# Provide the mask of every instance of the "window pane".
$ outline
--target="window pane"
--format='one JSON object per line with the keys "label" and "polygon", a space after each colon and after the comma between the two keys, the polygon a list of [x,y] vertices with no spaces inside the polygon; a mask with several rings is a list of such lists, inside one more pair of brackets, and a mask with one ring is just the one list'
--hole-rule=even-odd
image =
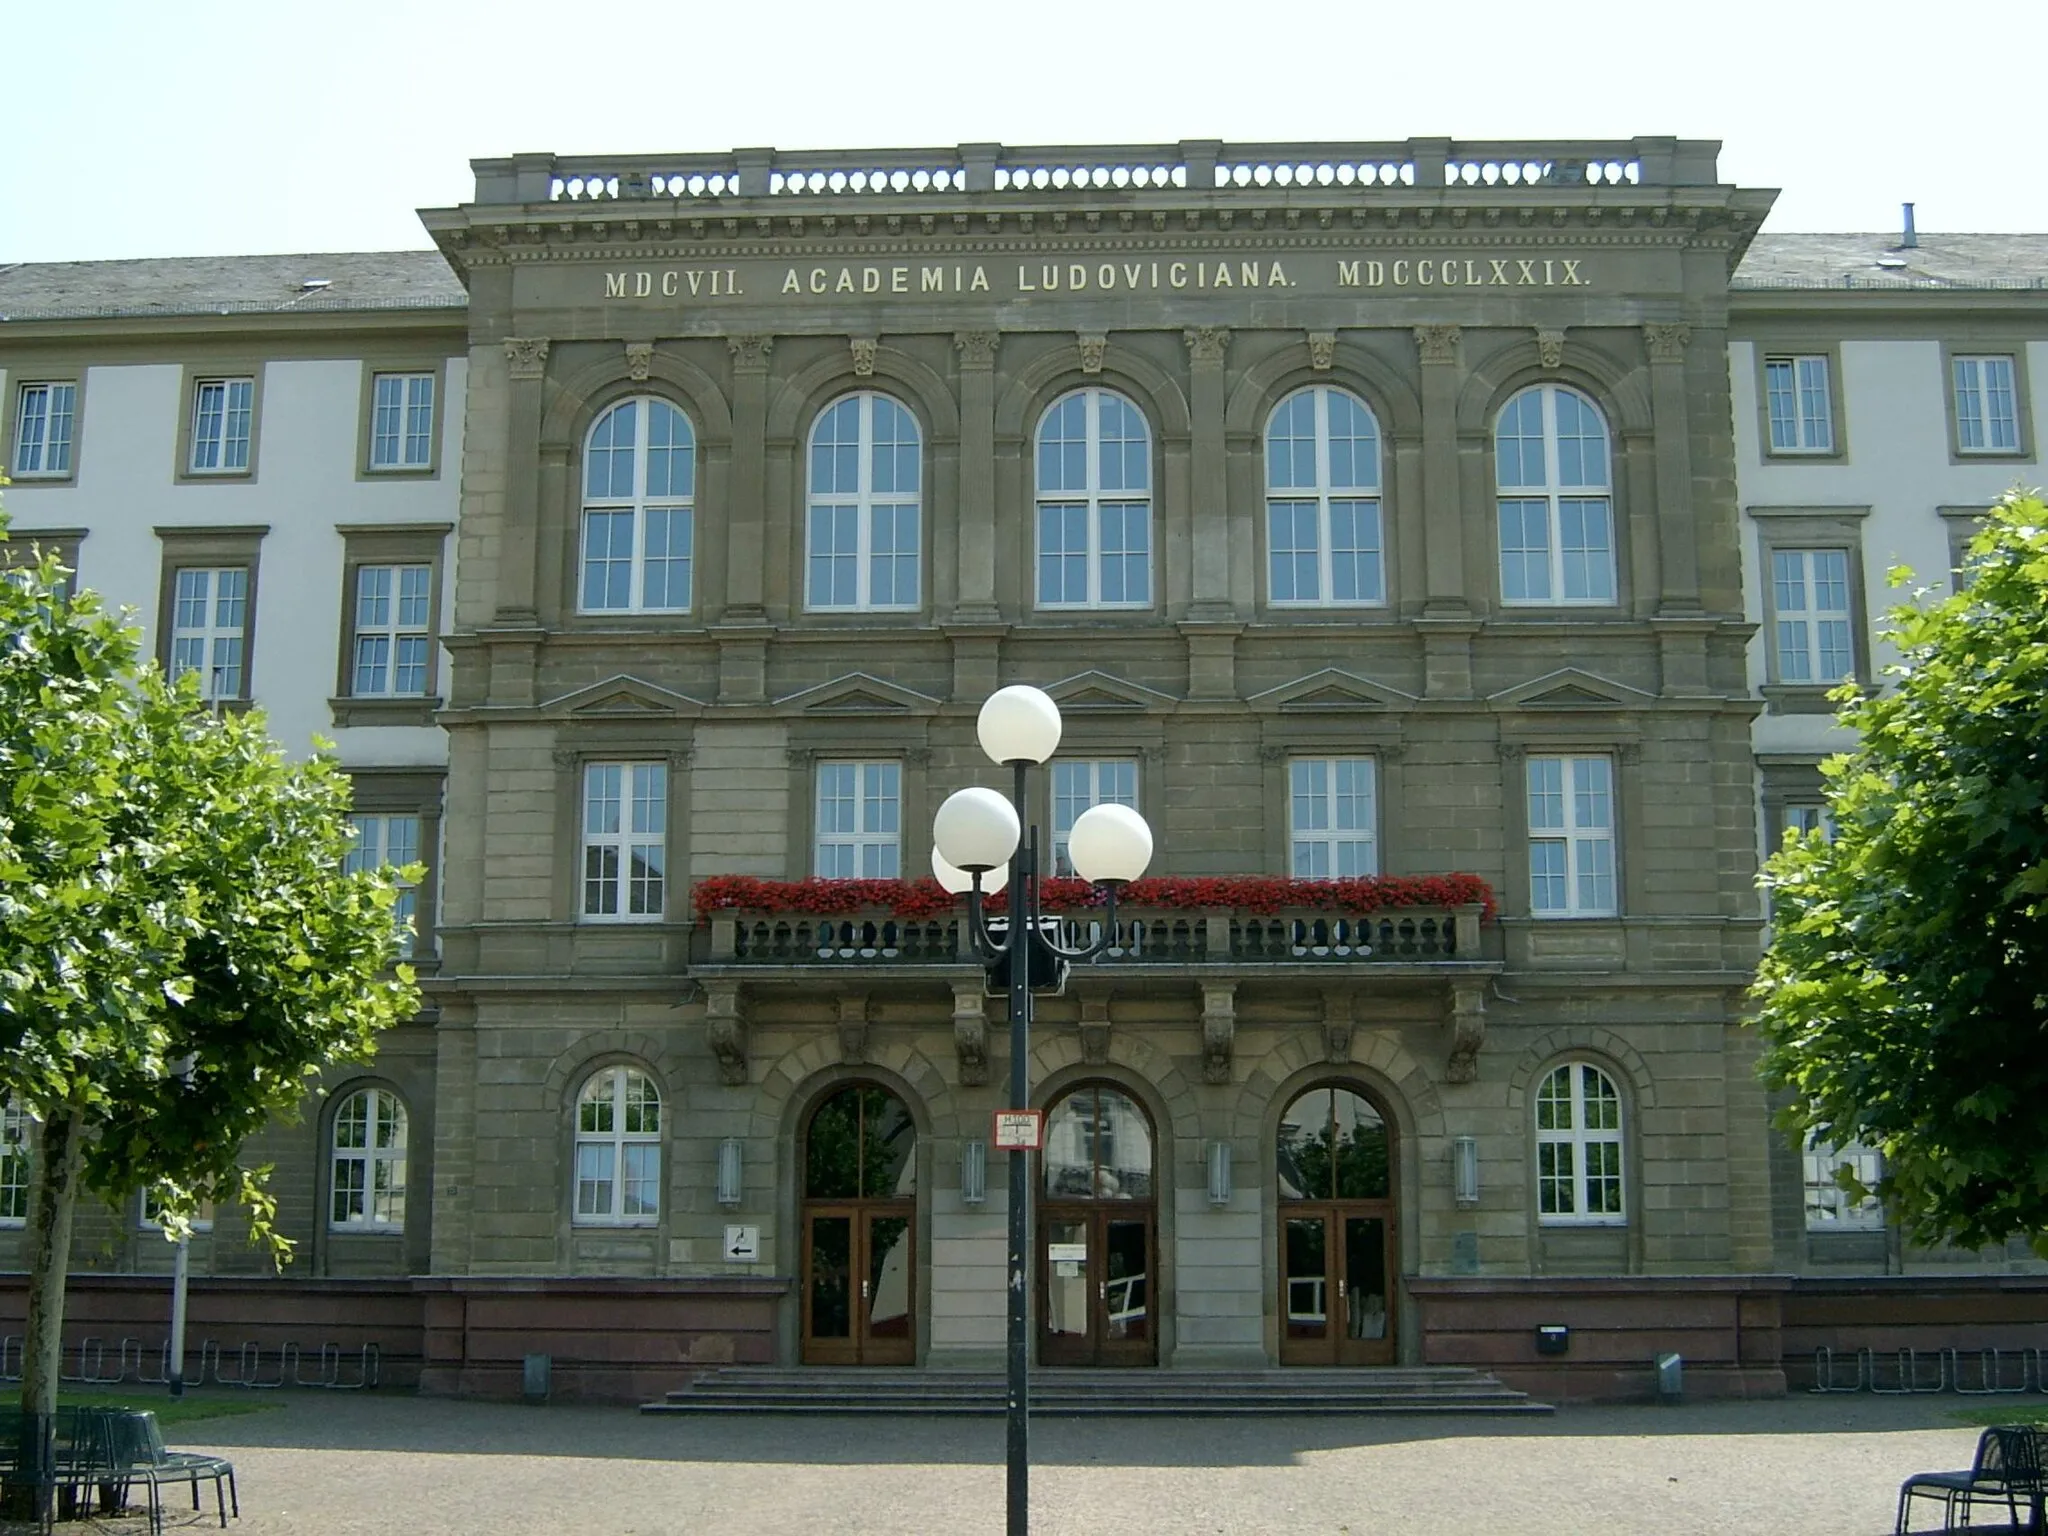
{"label": "window pane", "polygon": [[594,511],[585,513],[582,606],[586,611],[629,609],[632,602],[631,584],[635,518],[630,509],[612,512]]}

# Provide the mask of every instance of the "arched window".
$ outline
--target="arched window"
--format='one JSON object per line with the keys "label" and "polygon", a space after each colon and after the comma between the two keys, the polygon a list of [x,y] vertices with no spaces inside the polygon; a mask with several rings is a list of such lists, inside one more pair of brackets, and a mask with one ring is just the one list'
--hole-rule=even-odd
{"label": "arched window", "polygon": [[1154,1158],[1151,1125],[1141,1106],[1126,1094],[1106,1084],[1086,1084],[1061,1099],[1048,1118],[1043,1159],[1047,1199],[1151,1200],[1153,1196]]}
{"label": "arched window", "polygon": [[1583,394],[1564,386],[1545,384],[1525,388],[1505,404],[1496,423],[1496,451],[1501,591],[1503,604],[1546,605],[1607,605],[1617,600],[1608,432],[1599,408]]}
{"label": "arched window", "polygon": [[658,1089],[644,1071],[617,1065],[597,1071],[585,1084],[577,1099],[574,1222],[579,1225],[651,1225],[659,1216],[661,1101]]}
{"label": "arched window", "polygon": [[1323,606],[1376,605],[1385,601],[1380,484],[1380,442],[1376,420],[1364,403],[1343,390],[1319,386],[1298,391],[1280,402],[1269,419],[1266,448],[1269,573],[1269,600],[1276,605]]}
{"label": "arched window", "polygon": [[1581,1061],[1556,1066],[1542,1080],[1536,1103],[1537,1188],[1539,1221],[1544,1224],[1621,1225],[1625,1220],[1622,1143],[1623,1134],[1621,1097],[1614,1081],[1599,1068]]}
{"label": "arched window", "polygon": [[579,608],[583,612],[678,612],[691,608],[694,537],[694,435],[685,415],[665,399],[638,396],[613,405],[593,424],[586,443]]}
{"label": "arched window", "polygon": [[866,390],[837,401],[819,414],[811,433],[805,606],[815,610],[907,610],[920,606],[921,528],[921,438],[912,412],[886,395]]}
{"label": "arched window", "polygon": [[1288,1200],[1380,1200],[1390,1197],[1391,1156],[1388,1129],[1378,1110],[1364,1096],[1346,1087],[1326,1086],[1308,1090],[1289,1107],[1277,1130],[1276,1157],[1281,1197]]}
{"label": "arched window", "polygon": [[870,1084],[841,1088],[818,1106],[809,1122],[805,1139],[804,1195],[807,1199],[836,1201],[909,1198],[915,1195],[915,1125],[905,1104],[886,1089]]}
{"label": "arched window", "polygon": [[387,1088],[359,1088],[339,1103],[332,1122],[330,1227],[336,1230],[398,1231],[404,1226],[407,1161],[407,1114],[401,1101]]}
{"label": "arched window", "polygon": [[1133,402],[1112,390],[1087,387],[1054,401],[1040,421],[1036,442],[1037,552],[1037,605],[1046,608],[1138,608],[1152,605],[1150,514],[1151,444],[1145,417]]}

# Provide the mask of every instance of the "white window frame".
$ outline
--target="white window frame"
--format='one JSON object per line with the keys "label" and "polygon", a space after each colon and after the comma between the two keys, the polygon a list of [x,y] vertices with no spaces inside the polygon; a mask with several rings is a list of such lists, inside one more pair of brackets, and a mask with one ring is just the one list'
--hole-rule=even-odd
{"label": "white window frame", "polygon": [[[662,396],[640,395],[616,402],[597,417],[586,435],[579,483],[583,493],[579,520],[576,601],[579,614],[600,615],[689,612],[693,608],[696,559],[694,496],[698,452],[694,425],[684,409]],[[609,521],[623,515],[631,520],[626,603],[591,603],[592,531],[598,519]],[[599,450],[594,447],[599,429],[627,406],[635,406],[629,492],[621,496],[608,488],[604,496],[591,493],[591,476],[596,452],[618,453],[618,449]],[[657,405],[673,412],[684,440],[661,450],[672,455],[679,449],[685,452],[689,484],[683,492],[651,497],[648,491],[651,425]],[[650,558],[648,551],[649,532],[655,513],[665,516],[671,550],[679,527],[685,531],[686,555],[663,554],[659,559],[670,566],[682,564],[682,601],[648,602],[646,592]],[[605,555],[603,564],[619,564],[617,556]]]}
{"label": "white window frame", "polygon": [[[408,1149],[408,1116],[403,1100],[386,1087],[363,1087],[349,1094],[337,1107],[330,1126],[329,1149],[328,1230],[336,1232],[400,1232],[404,1230]],[[361,1121],[362,1139],[359,1144],[343,1145],[344,1126],[355,1124],[351,1111],[358,1103],[364,1106]],[[343,1215],[336,1210],[345,1196],[354,1196],[355,1213]],[[344,1168],[356,1170],[345,1184]]]}
{"label": "white window frame", "polygon": [[[1530,875],[1530,911],[1533,918],[1550,919],[1617,916],[1620,901],[1617,839],[1618,789],[1614,758],[1608,754],[1529,754],[1525,769]],[[1538,876],[1538,846],[1561,848],[1564,855],[1565,902],[1562,906],[1539,901],[1539,878],[1549,878],[1550,870]],[[1547,803],[1539,809],[1539,793],[1546,803],[1551,797],[1547,784],[1539,792],[1538,775],[1552,764],[1559,767],[1556,817],[1550,815]],[[1595,814],[1604,807],[1604,822]],[[1605,880],[1605,900],[1599,884]]]}
{"label": "white window frame", "polygon": [[1796,829],[1803,834],[1819,833],[1825,840],[1832,841],[1835,833],[1835,826],[1831,809],[1825,802],[1809,801],[1787,801],[1782,809],[1781,839],[1787,833]]}
{"label": "white window frame", "polygon": [[[366,563],[357,566],[350,680],[352,698],[413,698],[426,696],[432,671],[431,613],[434,569],[430,563]],[[417,672],[417,687],[399,687],[401,672]]]}
{"label": "white window frame", "polygon": [[[1772,545],[1766,550],[1771,566],[1769,576],[1774,642],[1771,651],[1776,683],[1792,686],[1833,686],[1856,676],[1855,600],[1853,596],[1856,550]],[[1840,605],[1820,606],[1824,585],[1839,585]],[[1808,676],[1795,678],[1787,664],[1788,655],[1804,656]],[[1823,581],[1823,560],[1840,561],[1839,581]],[[1823,645],[1830,625],[1840,625],[1840,645],[1832,648]],[[1839,670],[1829,671],[1823,659],[1831,650],[1843,660]],[[1799,607],[1789,605],[1786,594],[1796,584]],[[1786,562],[1796,562],[1796,570],[1788,576],[1784,567]],[[1788,638],[1796,638],[1796,645],[1788,646]]]}
{"label": "white window frame", "polygon": [[[248,613],[252,572],[247,565],[177,566],[172,573],[168,676],[174,681],[187,672],[199,672],[201,697],[210,703],[237,701],[250,697],[250,655]],[[199,603],[203,616],[199,624],[184,623],[186,604]],[[222,678],[232,673],[235,687],[222,686]],[[222,618],[223,607],[232,604],[232,620]],[[232,596],[221,591],[226,584],[236,587]],[[204,590],[187,590],[196,584]]]}
{"label": "white window frame", "polygon": [[[1267,576],[1268,600],[1272,606],[1289,608],[1382,607],[1386,604],[1385,534],[1381,503],[1382,445],[1376,418],[1367,403],[1349,391],[1318,385],[1291,393],[1275,405],[1266,428]],[[1316,588],[1311,596],[1280,597],[1276,577],[1280,553],[1274,525],[1278,507],[1314,503],[1316,526]],[[1304,396],[1314,401],[1313,447],[1315,472],[1312,486],[1280,486],[1276,472],[1275,433],[1284,412]],[[1345,503],[1358,509],[1355,515],[1371,517],[1371,545],[1357,543],[1350,554],[1370,557],[1372,595],[1346,598],[1336,596],[1335,507]],[[1358,411],[1368,430],[1354,442],[1370,445],[1372,475],[1358,484],[1338,485],[1332,464],[1331,399],[1342,398]]]}
{"label": "white window frame", "polygon": [[[807,509],[804,554],[805,608],[815,612],[916,611],[922,607],[923,531],[921,509],[923,436],[919,422],[907,405],[886,393],[866,389],[833,401],[814,418],[806,449]],[[837,411],[849,403],[857,404],[856,487],[851,491],[821,491],[816,476],[818,435]],[[916,480],[910,490],[879,491],[874,487],[877,447],[874,419],[878,402],[893,408],[909,428]],[[822,558],[832,564],[851,557],[855,571],[855,594],[851,602],[833,602],[820,597],[816,562]],[[854,513],[855,546],[852,551],[833,550],[821,556],[815,549],[821,516],[850,507]],[[910,597],[882,603],[873,596],[878,561],[900,559],[908,553],[912,572]],[[876,516],[885,512],[909,514],[912,548],[879,555],[876,550]],[[897,518],[899,534],[904,524]]]}
{"label": "white window frame", "polygon": [[582,832],[578,878],[580,919],[587,923],[660,922],[665,915],[668,780],[666,763],[641,761],[599,761],[585,763],[579,801]]}
{"label": "white window frame", "polygon": [[[1035,607],[1048,610],[1145,610],[1155,606],[1157,542],[1153,527],[1154,440],[1151,423],[1137,403],[1119,391],[1092,386],[1063,395],[1046,407],[1033,438],[1033,470],[1035,507],[1032,551]],[[1144,560],[1145,590],[1143,597],[1112,600],[1102,598],[1105,553],[1102,524],[1104,510],[1111,507],[1140,513],[1145,536]],[[1046,520],[1049,512],[1083,509],[1087,543],[1085,548],[1086,594],[1082,599],[1046,597],[1044,578]],[[1145,484],[1139,489],[1103,490],[1101,470],[1101,405],[1112,398],[1129,410],[1144,430]],[[1039,480],[1044,434],[1056,411],[1076,396],[1084,399],[1085,487],[1081,490],[1048,490]],[[1120,552],[1115,558],[1129,559],[1129,552]],[[1071,551],[1057,558],[1071,558]]]}
{"label": "white window frame", "polygon": [[[594,1072],[579,1089],[574,1107],[574,1141],[570,1193],[573,1226],[652,1226],[660,1221],[663,1100],[653,1077],[634,1065],[613,1065]],[[629,1199],[629,1186],[644,1191],[638,1202]]]}
{"label": "white window frame", "polygon": [[[434,459],[435,375],[432,371],[373,372],[371,383],[371,414],[368,468],[373,474],[431,469]],[[385,400],[386,385],[394,387],[395,399]]]}
{"label": "white window frame", "polygon": [[1052,872],[1059,877],[1075,874],[1068,856],[1068,842],[1072,826],[1082,813],[1098,804],[1116,804],[1139,809],[1140,769],[1135,757],[1094,758],[1058,758],[1051,763],[1047,779],[1049,802],[1048,824],[1052,827]]}
{"label": "white window frame", "polygon": [[[144,1231],[161,1232],[164,1228],[160,1204],[153,1189],[146,1188],[141,1192],[137,1226]],[[192,1233],[201,1234],[211,1232],[214,1226],[214,1206],[210,1200],[201,1202],[189,1225]]]}
{"label": "white window frame", "polygon": [[[415,813],[379,812],[351,812],[349,819],[356,838],[344,860],[345,874],[425,863],[421,848],[423,818]],[[415,883],[401,880],[392,914],[403,926],[399,955],[403,959],[413,959],[418,941],[418,893]]]}
{"label": "white window frame", "polygon": [[898,879],[902,868],[902,763],[894,759],[825,759],[814,764],[813,870],[816,878]]}
{"label": "white window frame", "polygon": [[[196,378],[193,386],[190,442],[187,472],[194,475],[238,475],[248,473],[252,465],[256,382],[249,375]],[[218,407],[209,409],[209,395],[218,391]]]}
{"label": "white window frame", "polygon": [[1851,1165],[1865,1187],[1874,1189],[1882,1175],[1882,1157],[1876,1150],[1855,1142],[1832,1147],[1809,1138],[1802,1155],[1804,1221],[1807,1232],[1880,1231],[1887,1225],[1883,1204],[1874,1197],[1852,1203],[1849,1194],[1834,1182],[1834,1171],[1844,1165]]}
{"label": "white window frame", "polygon": [[1369,756],[1296,757],[1289,760],[1290,871],[1295,879],[1358,879],[1378,873],[1377,811],[1378,807],[1377,761]]}
{"label": "white window frame", "polygon": [[[2010,354],[1959,354],[1951,356],[1951,386],[1956,427],[1956,451],[1959,456],[2010,456],[2020,454],[2022,446],[2016,358]],[[2005,408],[2002,415],[1995,408],[2001,397]]]}
{"label": "white window frame", "polygon": [[[1537,1221],[1542,1226],[1624,1226],[1628,1222],[1625,1143],[1626,1109],[1617,1081],[1603,1069],[1586,1061],[1567,1061],[1547,1071],[1539,1081],[1536,1096],[1535,1134],[1537,1153],[1535,1160]],[[1562,1077],[1564,1093],[1556,1092]]]}
{"label": "white window frame", "polygon": [[[1589,395],[1564,384],[1542,383],[1520,390],[1501,406],[1494,425],[1497,568],[1502,606],[1511,608],[1614,607],[1620,602],[1613,475],[1613,437],[1604,412]],[[1540,485],[1503,484],[1500,443],[1511,411],[1533,393],[1540,401],[1544,483]],[[1510,502],[1519,509],[1541,503],[1545,591],[1537,595],[1511,595],[1508,571],[1507,515]],[[1594,484],[1565,484],[1561,458],[1558,397],[1571,396],[1599,427],[1601,476]],[[1583,542],[1568,550],[1564,539],[1567,507],[1597,507],[1606,527],[1603,546]],[[1589,579],[1597,573],[1605,590],[1593,590],[1593,580],[1584,595],[1565,595],[1573,560],[1583,561]],[[1518,546],[1516,554],[1531,553]],[[1521,474],[1518,452],[1516,474]]]}
{"label": "white window frame", "polygon": [[[12,476],[23,479],[68,477],[72,472],[73,446],[76,434],[76,385],[75,381],[32,381],[21,384],[17,397]],[[32,413],[32,403],[39,403],[41,408]]]}
{"label": "white window frame", "polygon": [[1837,451],[1833,414],[1831,359],[1827,353],[1767,353],[1763,360],[1764,419],[1769,455],[1832,455]]}
{"label": "white window frame", "polygon": [[33,1119],[26,1110],[10,1102],[0,1109],[0,1229],[25,1227],[29,1212],[29,1188],[33,1142]]}

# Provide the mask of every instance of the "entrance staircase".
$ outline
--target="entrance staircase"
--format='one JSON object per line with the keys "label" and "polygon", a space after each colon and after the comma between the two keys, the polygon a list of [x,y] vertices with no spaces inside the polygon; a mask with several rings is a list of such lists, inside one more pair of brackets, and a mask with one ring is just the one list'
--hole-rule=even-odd
{"label": "entrance staircase", "polygon": [[[1477,1370],[1458,1367],[1373,1368],[1222,1371],[1181,1371],[1150,1369],[1066,1369],[1033,1372],[1029,1404],[1033,1417],[1459,1414],[1548,1414],[1553,1409]],[[997,1416],[1005,1411],[1005,1384],[1000,1373],[894,1368],[802,1367],[724,1367],[642,1408],[643,1413],[734,1413]]]}

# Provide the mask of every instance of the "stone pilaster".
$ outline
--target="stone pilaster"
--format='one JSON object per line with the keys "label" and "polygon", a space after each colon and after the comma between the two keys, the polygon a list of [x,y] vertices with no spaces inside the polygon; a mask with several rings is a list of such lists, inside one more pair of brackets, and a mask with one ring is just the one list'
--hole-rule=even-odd
{"label": "stone pilaster", "polygon": [[1650,362],[1656,469],[1656,522],[1659,534],[1660,574],[1659,613],[1679,616],[1700,611],[1698,553],[1692,497],[1692,475],[1685,362],[1691,327],[1683,324],[1653,323],[1642,327]]}
{"label": "stone pilaster", "polygon": [[733,361],[731,487],[728,516],[728,571],[725,622],[744,624],[765,622],[763,552],[766,546],[765,445],[768,373],[774,338],[760,334],[727,338]]}
{"label": "stone pilaster", "polygon": [[1220,620],[1230,614],[1226,443],[1224,421],[1226,398],[1225,362],[1230,336],[1228,328],[1204,327],[1183,333],[1190,355],[1192,434],[1192,598],[1190,617],[1199,620]]}
{"label": "stone pilaster", "polygon": [[995,528],[995,363],[999,345],[999,332],[958,332],[954,341],[959,354],[960,470],[958,513],[958,605],[954,616],[962,623],[994,623],[999,616],[995,600],[996,543]]}
{"label": "stone pilaster", "polygon": [[1423,508],[1425,555],[1425,615],[1458,619],[1470,612],[1464,574],[1456,413],[1462,371],[1460,361],[1461,329],[1455,325],[1427,325],[1414,328],[1422,368]]}
{"label": "stone pilaster", "polygon": [[536,584],[540,473],[539,447],[545,371],[550,345],[549,338],[509,338],[503,343],[511,382],[506,416],[505,519],[501,534],[495,623],[504,626],[537,625]]}

